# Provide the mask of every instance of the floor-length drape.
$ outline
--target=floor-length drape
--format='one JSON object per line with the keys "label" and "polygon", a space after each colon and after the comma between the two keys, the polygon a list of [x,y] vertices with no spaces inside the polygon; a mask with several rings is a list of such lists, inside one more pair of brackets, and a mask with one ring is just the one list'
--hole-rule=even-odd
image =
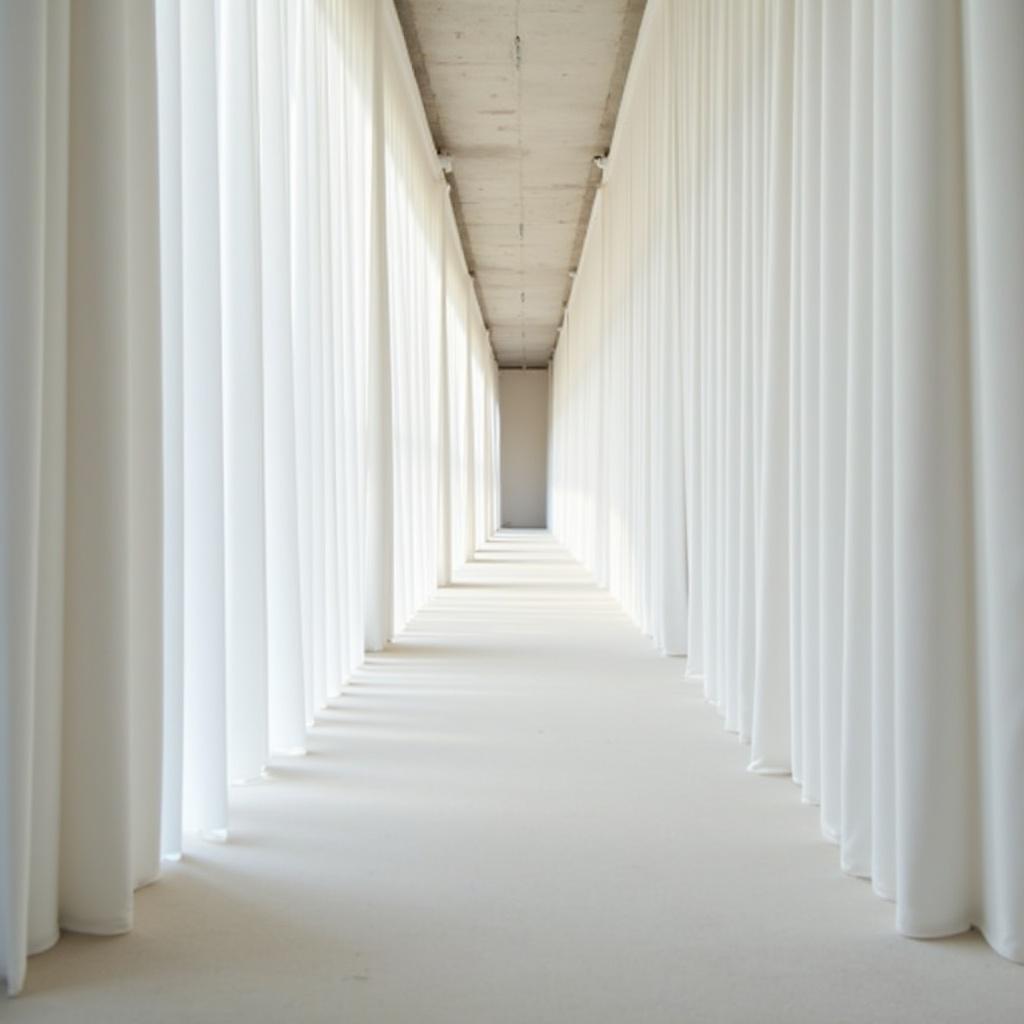
{"label": "floor-length drape", "polygon": [[[166,551],[167,721],[164,850],[172,855],[181,849],[181,827],[221,839],[227,834],[227,783],[258,777],[272,753],[302,753],[305,729],[370,650],[379,650],[425,600],[437,582],[440,407],[438,375],[449,384],[447,480],[463,496],[498,478],[483,446],[468,435],[473,402],[494,401],[493,390],[459,391],[453,373],[466,382],[485,379],[493,360],[485,342],[449,329],[441,358],[441,311],[459,301],[463,323],[480,322],[472,289],[442,283],[441,266],[462,261],[447,194],[436,198],[442,173],[432,149],[394,10],[367,0],[311,0],[287,4],[162,0],[158,3],[163,245],[166,522],[172,527]],[[486,530],[463,529],[468,511],[460,517],[459,561]]]}
{"label": "floor-length drape", "polygon": [[976,532],[977,676],[978,734],[986,740],[978,762],[981,807],[980,870],[986,880],[977,919],[991,941],[1006,955],[1024,960],[1024,875],[1019,858],[1024,845],[1024,817],[1017,780],[1024,776],[1024,688],[1021,684],[1021,666],[1024,662],[1024,631],[1020,630],[1024,576],[1024,456],[1019,440],[1024,437],[1024,290],[1019,286],[1024,262],[1024,119],[1020,110],[1024,87],[1024,7],[1013,0],[996,0],[983,6],[967,6],[963,25],[967,90],[965,117],[969,125],[967,166],[972,198],[969,238],[972,284],[970,345],[974,520]]}
{"label": "floor-length drape", "polygon": [[443,240],[444,224],[437,215],[437,194],[440,171],[437,161],[423,161],[424,137],[415,83],[406,73],[404,50],[393,44],[383,50],[385,76],[383,138],[385,149],[386,249],[395,255],[388,264],[386,285],[389,298],[391,361],[394,399],[391,412],[391,425],[395,512],[393,617],[396,629],[402,628],[437,585],[439,438],[438,377],[440,372]]}
{"label": "floor-length drape", "polygon": [[26,955],[54,943],[60,927],[105,935],[131,928],[133,889],[157,876],[159,859],[162,689],[161,392],[155,31],[152,5],[106,0],[92,4],[7,4],[0,13],[0,129],[5,155],[0,180],[0,389],[0,631],[0,752],[0,968],[12,993],[23,985]]}
{"label": "floor-length drape", "polygon": [[452,566],[451,441],[452,429],[451,422],[448,326],[448,291],[450,252],[447,217],[450,189],[446,181],[438,185],[438,215],[440,223],[440,297],[438,334],[439,338],[437,378],[438,382],[437,401],[438,416],[437,437],[437,464],[438,468],[437,495],[437,584],[442,587],[450,583]]}
{"label": "floor-length drape", "polygon": [[219,7],[218,37],[221,216],[221,255],[224,400],[226,666],[229,779],[239,782],[257,777],[265,764],[269,747],[268,706],[267,571],[265,455],[264,349],[262,331],[262,272],[257,23],[257,6],[231,3]]}
{"label": "floor-length drape", "polygon": [[366,647],[368,651],[381,651],[392,636],[394,628],[395,570],[395,443],[392,389],[394,374],[390,313],[388,223],[388,145],[385,136],[388,111],[384,92],[386,43],[382,5],[375,4],[373,19],[373,67],[370,105],[371,115],[369,293],[367,415],[366,419],[367,451],[366,528],[367,532],[366,597]]}
{"label": "floor-length drape", "polygon": [[[1019,684],[1020,624],[1024,619],[1022,370],[1022,13],[1013,0],[783,0],[762,4],[664,0],[648,5],[609,161],[554,360],[551,514],[556,534],[603,579],[660,646],[672,652],[670,624],[687,615],[688,674],[751,749],[751,771],[791,773],[849,874],[870,877],[877,892],[895,901],[898,928],[915,936],[948,935],[976,925],[1006,957],[1024,961],[1024,806],[1016,791],[1024,769],[1024,698]],[[675,523],[685,528],[686,552],[673,548]],[[681,491],[684,512],[663,516]],[[686,583],[682,601],[665,582]],[[588,510],[606,504],[607,522]]]}
{"label": "floor-length drape", "polygon": [[180,499],[183,509],[183,731],[183,817],[186,828],[212,838],[225,836],[227,825],[227,715],[223,374],[221,323],[219,136],[217,90],[216,11],[210,0],[185,0],[180,6],[181,153],[162,152],[162,161],[181,159],[181,320],[183,475]]}
{"label": "floor-length drape", "polygon": [[[160,856],[179,857],[190,834],[229,839],[229,783],[252,780],[275,756],[304,753],[307,729],[364,660],[371,620],[382,644],[416,612],[437,585],[440,486],[451,497],[453,569],[496,524],[495,369],[393,5],[366,0],[98,0],[0,4],[0,592],[0,969],[11,992],[23,984],[26,956],[56,942],[59,927],[107,934],[131,928],[133,888],[158,877]],[[392,497],[389,516],[368,513],[364,500],[372,474]],[[451,443],[443,471],[435,455],[443,421]],[[392,546],[398,559],[369,561],[377,540]],[[473,480],[476,517],[467,516],[466,480]]]}
{"label": "floor-length drape", "polygon": [[291,118],[287,6],[262,3],[256,7],[259,149],[262,339],[265,459],[266,533],[277,540],[266,546],[267,645],[269,750],[301,754],[305,746],[305,666],[302,643],[296,453],[296,404],[291,283],[293,261],[290,206],[294,161],[289,145]]}

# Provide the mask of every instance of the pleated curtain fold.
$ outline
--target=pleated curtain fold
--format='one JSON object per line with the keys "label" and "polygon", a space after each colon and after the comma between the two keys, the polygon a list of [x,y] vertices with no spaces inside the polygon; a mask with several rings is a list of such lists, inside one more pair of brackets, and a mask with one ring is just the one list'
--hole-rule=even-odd
{"label": "pleated curtain fold", "polygon": [[[305,753],[308,728],[373,649],[383,647],[429,597],[438,582],[441,488],[453,504],[446,528],[450,573],[489,531],[498,471],[491,452],[466,431],[496,417],[493,360],[459,248],[438,167],[394,9],[370,0],[92,0],[0,4],[0,569],[0,972],[12,993],[23,987],[26,957],[56,942],[60,928],[111,935],[131,928],[133,889],[158,877],[161,856],[179,858],[189,834],[229,839],[229,784],[257,779],[274,757]],[[436,453],[442,421],[450,443],[442,466]]]}
{"label": "pleated curtain fold", "polygon": [[[188,833],[229,838],[229,784],[257,778],[275,755],[303,753],[314,717],[498,526],[496,368],[391,5],[366,0],[91,0],[0,4],[0,700],[0,972],[13,993],[24,984],[26,957],[56,942],[60,928],[111,935],[131,928],[134,889],[158,878],[161,856],[180,856]],[[928,938],[978,927],[1002,955],[1024,962],[1024,629],[1024,61],[1024,7],[1015,0],[652,0],[553,364],[550,517],[555,532],[685,671],[749,748],[752,772],[791,774],[842,865],[895,903],[899,930]]]}
{"label": "pleated curtain fold", "polygon": [[159,872],[162,688],[160,263],[157,182],[157,90],[152,6],[113,0],[81,5],[52,1],[0,7],[0,136],[5,140],[0,183],[0,755],[0,969],[13,993],[24,983],[25,957],[56,942],[60,926],[103,935],[132,927],[132,891]]}
{"label": "pleated curtain fold", "polygon": [[751,771],[791,774],[805,801],[818,806],[822,835],[839,846],[840,865],[895,901],[898,929],[914,936],[947,936],[975,925],[1005,957],[1024,959],[1024,691],[1020,679],[1024,610],[1024,296],[1020,283],[1024,257],[1024,7],[1012,0],[776,0],[766,3],[663,0],[648,5],[609,162],[554,361],[552,499],[554,531],[610,588],[667,653],[687,653],[687,672],[749,748]]}

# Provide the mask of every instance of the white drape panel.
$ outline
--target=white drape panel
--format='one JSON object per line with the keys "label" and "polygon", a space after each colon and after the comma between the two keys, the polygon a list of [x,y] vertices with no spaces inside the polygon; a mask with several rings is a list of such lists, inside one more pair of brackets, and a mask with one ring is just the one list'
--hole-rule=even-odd
{"label": "white drape panel", "polygon": [[477,310],[475,295],[471,290],[470,318],[471,322],[469,358],[468,400],[470,413],[467,427],[469,442],[469,461],[467,479],[469,506],[468,512],[469,530],[467,559],[471,559],[482,542],[486,540],[490,532],[488,520],[490,503],[492,471],[490,460],[486,404],[488,400],[488,373],[490,348],[484,326]]}
{"label": "white drape panel", "polygon": [[[450,582],[452,570],[470,558],[478,545],[500,527],[500,428],[497,395],[497,367],[474,295],[472,279],[468,276],[444,185],[442,196],[442,221],[443,255],[442,308],[438,311],[440,339],[437,384],[437,460],[438,464],[437,579],[439,586]],[[469,398],[472,394],[474,411],[470,414]]]}
{"label": "white drape panel", "polygon": [[469,476],[467,433],[467,385],[470,338],[470,323],[468,317],[471,283],[465,272],[460,270],[458,279],[449,278],[448,290],[450,313],[449,320],[448,349],[450,368],[450,398],[455,435],[455,439],[451,455],[455,470],[452,478],[454,487],[453,544],[453,558],[455,566],[465,563],[469,546],[467,527],[468,502],[467,491]]}
{"label": "white drape panel", "polygon": [[451,568],[456,568],[471,558],[479,544],[498,528],[500,473],[497,454],[499,435],[497,392],[497,368],[476,300],[472,279],[468,274],[457,241],[454,220],[448,217],[444,288],[446,307],[444,319],[446,364],[440,365],[447,394],[448,450],[449,469],[439,477],[441,487],[445,487],[450,521],[450,550]]}
{"label": "white drape panel", "polygon": [[219,103],[221,215],[221,251],[224,411],[226,621],[225,625],[229,778],[238,782],[257,777],[266,761],[268,747],[267,542],[266,519],[262,312],[261,221],[259,165],[256,7],[243,3],[226,3],[218,8]]}
{"label": "white drape panel", "polygon": [[305,743],[305,693],[297,489],[296,378],[293,349],[292,286],[293,249],[291,225],[292,169],[289,40],[286,4],[258,4],[256,9],[259,134],[260,231],[262,270],[260,285],[262,310],[266,523],[267,536],[276,539],[266,547],[267,638],[269,749],[286,753],[302,753]]}
{"label": "white drape panel", "polygon": [[184,654],[184,539],[183,476],[184,472],[182,310],[183,265],[181,126],[181,29],[178,5],[167,0],[155,4],[158,71],[158,127],[161,158],[159,180],[161,268],[163,460],[163,678],[163,787],[161,837],[162,853],[172,857],[180,855],[183,804],[182,773],[184,726],[183,662]]}
{"label": "white drape panel", "polygon": [[393,394],[394,366],[391,330],[390,273],[388,238],[389,167],[393,159],[387,136],[389,116],[385,84],[386,29],[380,4],[375,4],[373,19],[373,72],[371,98],[372,124],[371,180],[369,190],[370,209],[368,375],[366,430],[366,503],[365,644],[368,651],[381,651],[394,634],[395,588],[395,447]]}
{"label": "white drape panel", "polygon": [[464,376],[460,384],[463,395],[464,429],[464,470],[462,477],[465,488],[465,507],[463,525],[463,556],[465,561],[472,560],[476,548],[477,508],[478,483],[476,469],[476,461],[478,453],[477,412],[475,398],[475,380],[476,376],[475,357],[479,330],[473,319],[470,307],[472,300],[472,288],[468,286],[466,321],[467,328],[465,357],[463,364]]}
{"label": "white drape panel", "polygon": [[[183,366],[181,407],[167,403],[169,524],[183,505],[181,593],[171,593],[176,571],[169,569],[166,634],[184,651],[180,679],[168,682],[168,778],[185,773],[184,795],[167,797],[183,806],[187,827],[218,838],[227,834],[227,782],[258,776],[271,751],[302,751],[305,723],[336,693],[367,649],[380,650],[436,586],[440,343],[442,234],[449,232],[450,213],[437,220],[439,168],[424,144],[428,139],[394,11],[368,0],[305,0],[285,5],[165,0],[160,7],[161,102],[164,106],[164,240],[166,389],[174,391],[174,366]],[[449,482],[467,480],[486,447],[474,452],[464,437],[470,424],[450,416],[451,441],[476,458],[447,470]],[[480,376],[491,354],[468,356],[470,338],[456,334],[445,348],[461,357],[462,372]],[[181,848],[173,810],[165,822],[165,852]],[[479,316],[471,290],[461,289],[463,321]],[[179,457],[169,447],[180,432],[184,449]],[[464,390],[459,410],[472,411]]]}
{"label": "white drape panel", "polygon": [[[0,3],[0,552],[0,969],[12,993],[23,985],[26,956],[56,942],[58,927],[107,934],[131,928],[132,889],[158,876],[160,855],[179,856],[185,830],[222,840],[228,836],[228,784],[259,775],[273,753],[303,753],[307,726],[362,661],[371,618],[383,643],[427,598],[438,581],[440,487],[450,497],[449,552],[490,531],[497,503],[495,368],[466,270],[442,180],[393,7],[370,0],[95,0]],[[366,494],[374,473],[385,497],[382,516],[367,515]],[[438,459],[442,399],[450,444],[443,466]],[[379,541],[392,552],[386,564],[366,558]]]}
{"label": "white drape panel", "polygon": [[157,876],[159,858],[161,677],[160,348],[155,38],[152,7],[113,0],[86,5],[61,3],[5,4],[0,11],[0,133],[5,140],[0,183],[0,657],[0,968],[12,993],[22,986],[26,956],[55,942],[59,927],[108,935],[131,927],[133,888]]}
{"label": "white drape panel", "polygon": [[439,273],[440,277],[440,304],[437,312],[438,320],[437,416],[437,472],[436,582],[438,586],[446,586],[451,582],[452,562],[452,414],[450,396],[449,341],[449,284],[455,280],[453,250],[449,240],[447,214],[450,202],[450,188],[445,181],[438,186],[437,216],[440,245]]}
{"label": "white drape panel", "polygon": [[498,367],[488,338],[483,336],[479,352],[483,378],[483,452],[480,468],[483,514],[481,540],[486,540],[501,527],[500,518],[501,495],[500,490],[500,424],[498,390]]}
{"label": "white drape panel", "polygon": [[985,738],[980,758],[981,869],[985,880],[980,917],[990,941],[1009,956],[1024,960],[1024,876],[1019,855],[1024,846],[1024,825],[1018,781],[1024,771],[1024,688],[1021,684],[1024,644],[1021,603],[1024,574],[1024,457],[1019,439],[1024,435],[1024,291],[1019,285],[1024,259],[1024,119],[1021,115],[1021,98],[1024,94],[1024,7],[1013,0],[996,0],[981,7],[968,6],[964,23],[966,80],[969,84],[965,114],[969,126],[968,171],[972,194],[970,232],[972,288],[971,351],[977,601],[978,735]]}
{"label": "white drape panel", "polygon": [[464,482],[466,478],[465,445],[465,363],[467,348],[467,293],[470,283],[461,260],[451,248],[446,248],[445,297],[446,301],[445,324],[446,328],[445,337],[446,365],[440,367],[445,376],[448,404],[447,413],[450,440],[448,448],[449,470],[447,477],[451,536],[450,547],[451,569],[464,563],[465,545],[462,540],[465,520]]}
{"label": "white drape panel", "polygon": [[394,627],[401,629],[436,586],[438,527],[438,387],[442,285],[442,232],[446,225],[437,216],[438,170],[423,159],[423,142],[413,82],[405,76],[406,54],[391,46],[385,51],[384,140],[386,151],[386,180],[387,250],[394,255],[387,268],[390,316],[395,523],[394,550]]}
{"label": "white drape panel", "polygon": [[1024,961],[1024,692],[1019,682],[1024,604],[1024,421],[1024,307],[1019,279],[1024,260],[1024,8],[1011,0],[778,0],[768,3],[661,0],[648,6],[611,156],[553,365],[552,516],[555,530],[668,652],[689,650],[688,672],[750,748],[752,771],[791,773],[839,850],[843,871],[871,878],[877,892],[896,901],[898,928],[915,936],[947,935],[977,925],[1002,955]]}
{"label": "white drape panel", "polygon": [[[183,471],[181,495],[172,493],[169,480],[166,503],[182,501],[183,513],[183,744],[183,795],[183,819],[187,828],[213,836],[223,835],[227,825],[227,798],[224,510],[223,393],[223,362],[221,344],[221,308],[216,25],[214,5],[206,0],[188,0],[180,5],[181,162],[181,322]],[[174,159],[177,154],[161,151],[162,164]]]}
{"label": "white drape panel", "polygon": [[[362,501],[361,461],[369,241],[366,190],[369,183],[372,10],[367,4],[216,4],[208,0],[165,1],[158,5],[161,97],[164,342],[167,447],[165,519],[172,524],[184,508],[180,555],[185,568],[174,592],[176,547],[167,545],[167,706],[182,710],[167,717],[164,850],[179,851],[181,813],[187,829],[222,838],[227,831],[227,783],[259,776],[271,751],[301,753],[306,724],[362,658]],[[174,402],[176,365],[182,366],[181,399]],[[173,675],[174,643],[181,643],[180,675]],[[348,125],[347,146],[336,140],[338,124]],[[182,455],[175,457],[170,443],[180,434]],[[184,610],[183,628],[174,630],[176,610]],[[183,794],[175,794],[175,779],[184,775]]]}
{"label": "white drape panel", "polygon": [[636,82],[630,108],[636,115],[623,123],[614,195],[602,188],[575,282],[574,296],[590,296],[589,301],[574,301],[567,314],[557,350],[552,429],[552,528],[576,556],[590,566],[668,654],[685,654],[688,621],[686,529],[683,478],[673,470],[683,468],[684,351],[676,343],[683,309],[674,282],[679,278],[679,236],[665,210],[677,210],[676,103],[660,101],[667,94],[670,39],[662,38],[656,46],[664,51],[652,74]]}

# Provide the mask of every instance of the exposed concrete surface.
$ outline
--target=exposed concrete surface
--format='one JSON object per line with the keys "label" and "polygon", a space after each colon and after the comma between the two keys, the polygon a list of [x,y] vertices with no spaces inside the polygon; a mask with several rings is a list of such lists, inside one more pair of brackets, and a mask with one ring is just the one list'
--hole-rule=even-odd
{"label": "exposed concrete surface", "polygon": [[600,175],[592,159],[608,149],[646,0],[395,0],[436,147],[453,157],[452,196],[465,252],[499,363],[504,366],[544,365],[550,357],[583,243]]}

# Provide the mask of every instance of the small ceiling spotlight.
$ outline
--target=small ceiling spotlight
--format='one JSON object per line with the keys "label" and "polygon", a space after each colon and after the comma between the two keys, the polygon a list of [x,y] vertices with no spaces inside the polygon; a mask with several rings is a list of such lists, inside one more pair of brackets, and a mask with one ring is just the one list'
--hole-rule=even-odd
{"label": "small ceiling spotlight", "polygon": [[598,155],[593,158],[594,165],[603,173],[607,168],[608,159],[607,155]]}
{"label": "small ceiling spotlight", "polygon": [[446,153],[438,153],[438,160],[439,166],[443,174],[451,174],[453,171],[453,163],[451,155]]}

